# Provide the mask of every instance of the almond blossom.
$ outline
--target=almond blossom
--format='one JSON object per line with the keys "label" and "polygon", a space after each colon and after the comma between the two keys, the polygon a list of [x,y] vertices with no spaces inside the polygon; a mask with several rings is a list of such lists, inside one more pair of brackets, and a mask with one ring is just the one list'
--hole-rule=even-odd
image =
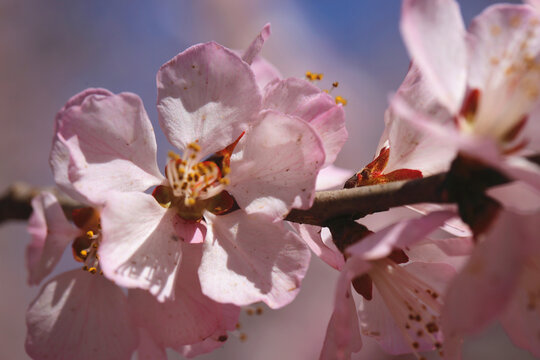
{"label": "almond blossom", "polygon": [[[385,113],[385,129],[379,142],[376,155],[373,160],[345,182],[351,172],[331,167],[320,172],[317,181],[317,190],[323,190],[333,187],[343,187],[347,188],[380,184],[389,182],[415,179],[449,169],[452,160],[456,154],[456,150],[450,147],[441,147],[438,139],[431,137],[421,130],[400,118],[391,105]],[[412,65],[397,93],[404,101],[418,109],[430,114],[447,113],[444,108],[439,105],[422,76],[416,67]],[[330,235],[319,227],[305,224],[293,224],[302,238],[314,253],[331,266],[338,270],[342,269],[344,262],[343,255],[334,244]],[[465,226],[455,217],[445,222],[442,228],[458,236],[469,236],[468,231],[463,231]],[[429,211],[441,210],[449,207],[436,205],[418,204],[410,208],[425,215]]]}
{"label": "almond blossom", "polygon": [[[101,222],[104,209],[103,201],[111,195],[123,191],[143,191],[151,184],[158,184],[164,181],[155,164],[156,145],[152,128],[138,97],[127,93],[116,95],[101,89],[89,89],[70,99],[56,117],[56,133],[51,154],[51,163],[58,185],[75,198],[92,206],[73,211],[74,226],[67,221],[60,206],[52,194],[44,193],[33,200],[34,212],[29,223],[29,231],[34,239],[27,249],[27,262],[29,270],[29,283],[36,284],[50,274],[67,246],[71,244],[74,259],[84,264],[83,271],[72,271],[59,275],[48,282],[30,307],[27,316],[28,330],[27,351],[33,358],[92,358],[129,359],[138,344],[138,326],[147,330],[143,333],[164,348],[170,346],[192,354],[206,352],[222,345],[223,341],[210,341],[224,336],[232,329],[238,318],[239,309],[233,306],[216,303],[202,294],[196,271],[193,266],[177,279],[178,299],[174,305],[184,336],[177,330],[174,344],[167,343],[162,333],[137,319],[130,310],[131,302],[146,309],[154,308],[153,315],[163,312],[155,298],[131,295],[129,300],[120,288],[102,276],[101,245],[103,237]],[[198,259],[193,254],[184,264],[184,268]],[[197,325],[186,321],[197,313]],[[80,337],[91,339],[81,344]],[[204,306],[204,311],[196,311],[197,307]]]}
{"label": "almond blossom", "polygon": [[[414,110],[398,97],[393,100],[395,107],[405,120],[421,128],[428,135],[460,151],[460,159],[474,168],[479,166],[467,159],[473,158],[500,171],[510,178],[523,181],[533,198],[540,187],[540,168],[524,156],[538,151],[538,101],[540,37],[538,33],[540,22],[539,13],[532,7],[525,5],[499,5],[488,8],[474,20],[466,34],[456,2],[441,1],[404,1],[402,30],[409,52],[440,102],[454,118],[456,126],[441,126],[441,117]],[[514,209],[515,201],[508,201],[510,191],[515,194],[516,187],[507,189],[505,196],[495,196],[502,204],[492,199],[496,192],[490,192],[484,198],[491,203],[491,211],[472,212],[473,216],[488,218],[480,228],[472,227],[478,243],[469,261],[450,286],[443,312],[443,328],[445,335],[445,356],[450,359],[461,358],[461,342],[464,336],[478,331],[498,317],[514,343],[538,355],[538,341],[530,336],[536,323],[535,309],[537,268],[537,239],[538,205],[525,212]],[[439,48],[444,42],[446,49]]]}
{"label": "almond blossom", "polygon": [[[52,272],[67,246],[71,245],[74,259],[84,264],[84,271],[71,271],[58,275],[45,284],[37,298],[30,305],[27,315],[28,332],[25,349],[31,357],[66,359],[76,356],[82,359],[102,358],[107,359],[129,359],[138,343],[137,333],[127,305],[127,300],[122,290],[104,278],[96,274],[101,272],[98,250],[101,241],[100,211],[102,203],[111,187],[120,190],[141,190],[156,180],[157,168],[146,167],[141,163],[155,155],[156,143],[139,137],[153,132],[149,122],[140,111],[141,102],[131,94],[114,95],[103,89],[89,89],[70,99],[57,115],[55,125],[55,135],[50,157],[51,165],[57,185],[74,198],[91,206],[73,211],[74,226],[67,221],[56,198],[51,193],[42,193],[31,201],[34,211],[29,222],[29,230],[33,240],[27,248],[26,257],[30,284],[38,284]],[[104,177],[95,178],[89,169],[104,171]],[[100,113],[104,109],[110,113],[111,119],[103,118]],[[134,181],[122,181],[135,175]],[[110,174],[110,181],[103,181]],[[96,151],[96,146],[100,147],[102,151]]]}
{"label": "almond blossom", "polygon": [[[232,305],[216,303],[201,293],[197,270],[202,252],[202,245],[196,245],[184,250],[188,257],[182,264],[182,271],[176,282],[176,297],[174,301],[160,303],[152,296],[143,290],[131,290],[126,297],[122,289],[102,276],[96,275],[100,270],[100,258],[97,252],[100,238],[99,213],[90,207],[74,211],[73,216],[76,227],[66,220],[59,204],[51,193],[42,193],[33,200],[34,212],[30,220],[29,230],[34,239],[27,249],[28,266],[32,283],[44,277],[51,271],[66,246],[72,243],[74,260],[87,264],[81,270],[72,270],[55,277],[46,284],[28,310],[27,319],[28,326],[27,351],[33,358],[49,358],[68,359],[75,355],[79,358],[129,359],[140,339],[141,345],[136,350],[145,353],[147,342],[152,342],[160,349],[172,348],[186,355],[192,356],[211,351],[220,346],[227,340],[227,331],[234,330],[241,309]],[[80,337],[89,339],[81,344]]]}
{"label": "almond blossom", "polygon": [[464,336],[478,332],[488,324],[498,318],[514,344],[527,350],[536,356],[540,356],[540,342],[537,336],[540,329],[538,306],[540,299],[540,289],[538,285],[540,252],[539,252],[537,224],[540,219],[540,213],[518,214],[503,209],[498,215],[490,229],[482,236],[470,259],[451,284],[445,302],[443,329],[446,335],[445,350],[447,359],[461,359],[461,343]]}
{"label": "almond blossom", "polygon": [[312,204],[316,175],[328,158],[334,157],[345,140],[343,109],[328,96],[305,81],[273,79],[262,94],[256,76],[248,62],[254,59],[265,38],[266,26],[243,57],[215,43],[198,44],[184,51],[163,66],[157,76],[159,122],[169,142],[181,151],[182,155],[169,154],[165,178],[151,195],[141,192],[120,192],[109,195],[102,217],[104,237],[101,248],[103,272],[122,286],[147,289],[161,301],[174,298],[174,284],[184,257],[181,242],[194,244],[203,242],[203,255],[198,273],[203,293],[219,302],[245,305],[261,300],[273,308],[283,306],[295,298],[309,261],[309,252],[299,238],[277,221],[286,215],[291,208],[307,208]]}
{"label": "almond blossom", "polygon": [[[351,354],[360,350],[362,345],[361,334],[375,338],[384,350],[392,354],[413,353],[417,354],[421,351],[440,349],[442,345],[440,314],[442,306],[441,296],[462,258],[470,249],[468,238],[461,238],[431,241],[423,239],[435,230],[447,220],[455,216],[453,211],[441,211],[432,213],[422,218],[403,221],[368,236],[346,249],[347,260],[341,272],[336,291],[334,312],[328,326],[326,338],[320,359],[349,359]],[[351,284],[363,298],[359,300],[358,316],[356,314],[356,305],[350,288]],[[453,251],[448,252],[448,247],[453,247]]]}
{"label": "almond blossom", "polygon": [[523,157],[538,150],[538,131],[527,131],[536,127],[539,95],[540,68],[537,57],[540,52],[540,14],[528,5],[496,5],[488,8],[472,22],[470,29],[466,31],[456,2],[452,0],[439,0],[433,1],[411,0],[404,1],[401,27],[405,42],[412,58],[439,104],[445,108],[450,117],[426,113],[413,108],[396,95],[393,100],[393,107],[400,117],[422,129],[428,135],[444,144],[499,170],[511,178],[520,180],[536,188],[540,188],[540,167]]}
{"label": "almond blossom", "polygon": [[99,238],[99,229],[95,210],[87,208],[77,212],[73,216],[78,229],[65,219],[62,209],[54,196],[49,193],[41,193],[32,202],[34,212],[30,220],[29,229],[33,239],[27,250],[27,264],[30,274],[29,283],[37,284],[52,271],[67,246],[72,243],[74,258],[89,265],[85,265],[85,272],[78,270],[69,271],[56,276],[45,284],[36,298],[29,307],[27,314],[27,328],[26,351],[33,359],[70,359],[74,356],[80,359],[130,359],[138,343],[138,335],[127,305],[127,298],[121,289],[103,277],[95,274],[99,271],[99,258],[96,251]]}

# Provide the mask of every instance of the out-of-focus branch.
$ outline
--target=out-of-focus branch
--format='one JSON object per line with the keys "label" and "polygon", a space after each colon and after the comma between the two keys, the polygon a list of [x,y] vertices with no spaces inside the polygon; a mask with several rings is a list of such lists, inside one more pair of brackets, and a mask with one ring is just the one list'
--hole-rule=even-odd
{"label": "out-of-focus branch", "polygon": [[26,220],[29,218],[32,211],[31,202],[32,198],[43,191],[48,191],[52,193],[56,196],[68,218],[71,218],[71,210],[82,205],[60,192],[57,188],[51,187],[42,188],[30,186],[29,184],[18,182],[11,185],[0,197],[0,224],[5,221],[10,220]]}

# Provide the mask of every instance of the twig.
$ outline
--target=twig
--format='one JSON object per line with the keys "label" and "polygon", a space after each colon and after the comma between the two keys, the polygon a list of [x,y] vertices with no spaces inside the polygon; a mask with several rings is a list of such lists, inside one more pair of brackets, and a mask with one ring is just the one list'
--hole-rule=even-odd
{"label": "twig", "polygon": [[[447,203],[456,201],[449,197],[448,180],[449,173],[441,173],[424,178],[341,190],[317,192],[313,205],[310,209],[303,210],[294,209],[287,215],[286,220],[293,222],[324,226],[329,220],[345,216],[353,219],[357,219],[366,215],[387,210],[394,207],[423,203]],[[31,199],[40,192],[44,190],[50,191],[56,195],[66,214],[70,218],[72,209],[85,205],[80,204],[53,188],[39,188],[23,183],[14,183],[0,198],[0,223],[9,220],[27,220],[31,213]],[[509,182],[506,178],[498,176],[494,182],[487,184],[488,187]],[[533,162],[540,163],[540,155],[534,155],[527,158]]]}
{"label": "twig", "polygon": [[351,217],[356,219],[372,213],[385,211],[393,207],[429,202],[430,203],[444,203],[449,202],[445,187],[446,173],[442,173],[415,180],[394,182],[384,184],[332,191],[322,191],[317,193],[313,206],[307,210],[294,209],[287,215],[286,220],[294,222],[316,225],[323,225],[333,218],[345,216]]}
{"label": "twig", "polygon": [[48,191],[52,193],[56,196],[68,218],[71,218],[71,211],[75,208],[83,206],[62,193],[57,189],[53,187],[48,187],[44,188],[34,187],[28,184],[20,182],[16,182],[9,187],[2,195],[0,198],[0,224],[5,221],[10,220],[27,220],[32,212],[31,199],[43,191]]}

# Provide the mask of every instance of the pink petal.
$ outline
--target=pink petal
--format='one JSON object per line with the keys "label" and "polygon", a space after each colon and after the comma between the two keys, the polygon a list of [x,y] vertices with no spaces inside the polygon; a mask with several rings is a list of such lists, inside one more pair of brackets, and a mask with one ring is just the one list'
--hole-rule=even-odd
{"label": "pink petal", "polygon": [[320,360],[339,360],[350,359],[351,354],[359,351],[362,347],[362,342],[360,333],[358,317],[356,313],[356,308],[351,290],[351,281],[356,277],[368,271],[370,264],[358,258],[351,258],[345,265],[338,280],[335,297],[334,310],[328,326]]}
{"label": "pink petal", "polygon": [[534,7],[538,10],[540,10],[540,0],[525,0],[524,3],[526,3]]}
{"label": "pink petal", "polygon": [[109,199],[101,214],[102,236],[102,241],[99,249],[100,261],[103,271],[106,276],[120,285],[131,288],[136,287],[149,290],[160,301],[173,297],[174,281],[182,255],[179,236],[176,231],[177,224],[180,220],[173,209],[168,210],[161,207],[151,195],[131,192],[133,193],[115,193],[109,194]]}
{"label": "pink petal", "polygon": [[160,347],[145,329],[139,327],[139,345],[137,349],[137,360],[167,360],[167,356],[165,348]]}
{"label": "pink petal", "polygon": [[222,149],[234,142],[256,117],[261,107],[261,96],[254,75],[249,66],[231,51],[214,42],[196,45],[184,51],[162,66],[157,75],[159,122],[169,141],[179,149],[185,149],[189,143],[197,141],[203,150],[200,156],[204,157]]}
{"label": "pink petal", "polygon": [[469,31],[470,62],[469,73],[469,87],[481,90],[480,101],[473,125],[475,134],[500,139],[532,110],[539,98],[539,91],[540,73],[532,68],[532,64],[537,64],[540,51],[540,18],[538,12],[528,6],[508,5],[497,5],[489,8],[472,21]]}
{"label": "pink petal", "polygon": [[293,232],[285,230],[282,223],[273,223],[273,219],[264,214],[247,214],[240,209],[227,215],[217,216],[210,214],[204,215],[209,224],[207,235],[204,244],[204,251],[201,265],[199,269],[199,276],[203,293],[216,301],[241,306],[263,301],[271,308],[279,308],[291,302],[299,292],[300,285],[309,264],[310,254],[303,242]]}
{"label": "pink petal", "polygon": [[518,181],[488,189],[487,194],[499,202],[507,209],[513,212],[531,214],[540,211],[540,193],[526,184]]}
{"label": "pink petal", "polygon": [[535,187],[540,188],[540,181],[538,175],[540,166],[519,157],[503,157],[494,139],[477,136],[472,136],[466,133],[459,133],[453,128],[446,127],[435,122],[428,116],[412,109],[398,94],[391,99],[392,106],[402,119],[434,139],[438,140],[441,146],[445,146],[453,148],[455,152],[462,152],[483,162],[515,179],[524,181]]}
{"label": "pink petal", "polygon": [[402,221],[387,227],[373,234],[368,236],[361,241],[347,248],[346,253],[368,260],[380,259],[389,255],[395,248],[402,249],[415,243],[423,239],[441,225],[448,219],[457,215],[451,211],[437,211],[429,214],[421,218]]}
{"label": "pink petal", "polygon": [[[446,122],[437,121],[437,118],[426,114],[421,110],[416,110],[412,105],[407,102],[405,98],[398,93],[390,99],[391,109],[399,119],[399,122],[404,122],[412,127],[410,131],[414,133],[420,133],[433,144],[433,141],[438,141],[440,147],[446,147],[456,155],[458,150],[465,141],[466,138],[458,132],[456,126],[451,126]],[[405,135],[406,131],[396,131],[397,134]],[[425,150],[433,149],[433,146],[428,146]],[[395,136],[398,143],[400,137]],[[448,168],[449,164],[444,164],[444,167]],[[405,151],[398,151],[399,154]],[[426,154],[426,151],[421,152]]]}
{"label": "pink petal", "polygon": [[[454,236],[459,237],[471,237],[472,233],[469,227],[457,216],[446,221],[441,227],[441,229]],[[424,203],[412,205],[406,207],[423,215],[436,211],[447,210],[454,211],[457,215],[457,206],[454,204],[439,204]]]}
{"label": "pink petal", "polygon": [[206,235],[206,228],[204,224],[200,222],[185,220],[179,217],[175,220],[175,227],[176,233],[181,240],[188,243],[194,244],[203,242]]}
{"label": "pink petal", "polygon": [[537,105],[534,109],[529,112],[529,116],[527,121],[522,131],[522,133],[527,142],[526,151],[530,151],[532,154],[536,153],[540,153],[540,105]]}
{"label": "pink petal", "polygon": [[342,253],[340,252],[332,241],[331,236],[326,238],[326,241],[323,240],[321,234],[322,229],[321,227],[304,224],[291,223],[290,225],[294,227],[302,239],[315,254],[316,255],[329,265],[338,270],[342,269],[345,263],[345,260]]}
{"label": "pink petal", "polygon": [[[540,334],[540,314],[538,310],[538,289],[539,291],[538,280],[539,276],[538,269],[531,266],[526,268],[521,278],[520,285],[502,316],[500,320],[502,325],[510,338],[515,345],[530,352],[536,357],[540,357],[540,342],[537,335]],[[538,261],[538,256],[533,261]]]}
{"label": "pink petal", "polygon": [[401,23],[401,30],[406,46],[413,61],[424,75],[432,90],[439,100],[443,104],[453,113],[457,113],[461,106],[466,86],[467,66],[467,52],[465,40],[465,29],[458,5],[454,0],[404,0],[403,5]]}
{"label": "pink petal", "polygon": [[355,174],[355,171],[348,169],[341,168],[331,165],[323,168],[319,173],[317,177],[316,186],[316,190],[327,190],[335,188],[343,188],[345,183],[351,176]]}
{"label": "pink petal", "polygon": [[211,352],[216,349],[223,346],[224,342],[213,338],[208,338],[200,342],[188,345],[184,345],[180,347],[176,347],[175,350],[179,352],[183,356],[187,358],[192,358],[202,354],[205,354]]}
{"label": "pink petal", "polygon": [[483,241],[478,244],[469,261],[461,272],[456,276],[449,289],[445,299],[445,307],[443,311],[443,329],[446,339],[453,341],[461,338],[465,335],[475,333],[492,321],[503,311],[515,292],[517,281],[523,269],[526,254],[528,245],[525,239],[528,237],[526,219],[516,215],[503,211],[498,216],[495,222]]}
{"label": "pink petal", "polygon": [[326,152],[326,160],[325,164],[333,163],[342,147],[347,139],[348,135],[345,126],[345,114],[342,106],[336,104],[332,97],[307,81],[296,78],[290,78],[274,82],[268,85],[265,89],[265,95],[263,101],[263,108],[275,110],[284,114],[296,116],[310,123],[321,138]]}
{"label": "pink petal", "polygon": [[503,157],[497,144],[496,139],[477,136],[472,136],[466,133],[459,133],[455,129],[444,126],[433,121],[433,119],[420,112],[414,110],[402,97],[398,94],[391,99],[391,106],[402,119],[434,139],[440,141],[441,146],[446,146],[467,154],[502,172],[511,178],[525,182],[535,188],[540,189],[540,166],[525,159],[517,156]]}
{"label": "pink petal", "polygon": [[49,275],[60,259],[65,249],[81,232],[67,221],[62,209],[57,200],[51,193],[43,192],[31,200],[32,204],[33,212],[29,220],[28,231],[32,237],[32,242],[27,246],[26,253],[26,259],[27,267],[29,272],[28,281],[29,285],[38,285],[45,277]]}
{"label": "pink petal", "polygon": [[454,270],[460,270],[466,263],[475,246],[473,239],[469,237],[458,238],[426,239],[417,243],[413,246],[407,248],[406,253],[410,262],[435,263],[442,263],[450,265]]}
{"label": "pink petal", "polygon": [[268,39],[271,34],[271,28],[270,23],[267,23],[246,50],[242,56],[242,60],[251,65],[256,56],[261,52],[264,42]]}
{"label": "pink petal", "polygon": [[100,89],[89,89],[73,97],[58,114],[56,118],[56,128],[50,160],[57,184],[70,195],[79,200],[99,204],[105,201],[107,192],[112,190],[121,191],[143,191],[153,185],[159,184],[163,178],[157,167],[156,158],[156,143],[152,127],[141,101],[135,94],[125,93],[116,95]]}
{"label": "pink petal", "polygon": [[169,347],[176,348],[201,342],[208,338],[228,335],[226,330],[234,330],[240,311],[238,307],[228,304],[217,303],[204,295],[201,290],[197,273],[202,254],[202,245],[183,245],[183,260],[180,266],[175,285],[175,299],[159,302],[151,295],[145,291],[137,289],[129,291],[129,301],[138,325],[146,329],[160,347],[165,348]]}
{"label": "pink petal", "polygon": [[[390,153],[385,173],[400,169],[409,169],[420,170],[424,176],[448,170],[451,162],[456,154],[455,148],[448,146],[441,146],[440,140],[403,119],[391,104],[385,114],[385,131],[376,153],[377,155],[383,147],[390,146]],[[441,106],[429,86],[430,85],[421,74],[417,67],[412,65],[406,77],[398,90],[397,95],[403,99],[410,107],[424,114],[430,114],[430,121],[445,126],[455,127],[453,118],[446,108]]]}
{"label": "pink petal", "polygon": [[[441,335],[438,330],[429,334],[419,323],[422,332],[419,337],[416,323],[410,324],[411,328],[407,332],[407,337],[404,333],[404,324],[397,324],[394,314],[400,311],[397,307],[404,307],[403,311],[408,311],[404,304],[396,304],[399,298],[383,297],[381,291],[375,287],[372,300],[367,301],[362,298],[358,313],[362,327],[362,334],[374,337],[383,349],[390,354],[401,354],[410,353],[413,348],[411,342],[418,343],[417,351],[425,351],[434,349],[434,342],[441,341]],[[443,263],[430,263],[415,262],[402,266],[407,276],[417,278],[441,294],[455,272],[451,266]],[[401,284],[393,284],[397,288]],[[431,319],[424,319],[426,323]],[[412,287],[409,291],[413,291]]]}
{"label": "pink petal", "polygon": [[282,76],[278,69],[272,64],[260,56],[256,56],[251,65],[251,69],[255,76],[256,81],[260,89],[262,90],[270,83],[280,80]]}
{"label": "pink petal", "polygon": [[26,351],[33,359],[45,359],[66,360],[70,359],[91,360],[98,359],[111,360],[130,359],[137,345],[137,332],[130,318],[124,294],[121,289],[103,277],[78,270],[74,270],[59,275],[44,285],[40,293],[30,306],[26,316],[28,331],[26,341]]}
{"label": "pink petal", "polygon": [[[520,157],[507,157],[504,161],[498,160],[500,161],[492,160],[490,163],[493,167],[501,171],[513,179],[521,181],[529,185],[537,191],[540,191],[540,165],[537,164]],[[491,160],[490,158],[485,160]]]}
{"label": "pink petal", "polygon": [[228,191],[234,196],[240,207],[249,213],[258,212],[264,212],[277,218],[285,215],[292,207],[299,208],[310,208],[314,197],[315,183],[317,174],[324,162],[324,150],[320,139],[313,129],[302,120],[273,112],[266,112],[260,121],[244,135],[231,158],[231,171],[230,175],[231,185]]}

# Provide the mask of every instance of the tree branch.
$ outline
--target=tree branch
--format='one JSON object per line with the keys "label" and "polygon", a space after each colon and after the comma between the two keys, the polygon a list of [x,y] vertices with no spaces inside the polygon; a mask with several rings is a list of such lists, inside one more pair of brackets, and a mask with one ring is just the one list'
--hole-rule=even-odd
{"label": "tree branch", "polygon": [[[348,217],[352,219],[357,219],[366,215],[387,210],[394,207],[423,203],[448,203],[456,201],[449,194],[449,172],[434,175],[419,179],[339,190],[317,192],[312,208],[305,210],[294,209],[284,218],[292,222],[323,226],[330,220],[341,217]],[[83,206],[65,195],[55,188],[39,188],[23,183],[14,183],[0,198],[0,223],[9,220],[27,220],[32,212],[31,199],[42,191],[50,191],[57,197],[65,212],[67,217],[71,219],[71,211],[75,208]],[[486,184],[486,188],[511,181],[503,176],[496,176],[494,181]],[[527,157],[531,161],[540,164],[540,155]]]}
{"label": "tree branch", "polygon": [[317,192],[313,205],[310,209],[304,210],[294,209],[287,215],[286,220],[294,222],[315,225],[324,225],[330,220],[337,217],[348,216],[356,219],[374,213],[388,210],[393,207],[422,203],[445,203],[449,202],[445,186],[445,182],[447,173],[442,173],[416,180],[394,182],[383,184],[339,190]]}
{"label": "tree branch", "polygon": [[71,219],[71,211],[78,207],[84,206],[62,193],[57,188],[51,187],[40,188],[38,187],[34,187],[28,184],[20,182],[16,182],[9,187],[2,195],[0,198],[0,224],[8,220],[27,220],[32,212],[31,199],[43,191],[47,191],[53,193],[59,201],[68,219]]}

